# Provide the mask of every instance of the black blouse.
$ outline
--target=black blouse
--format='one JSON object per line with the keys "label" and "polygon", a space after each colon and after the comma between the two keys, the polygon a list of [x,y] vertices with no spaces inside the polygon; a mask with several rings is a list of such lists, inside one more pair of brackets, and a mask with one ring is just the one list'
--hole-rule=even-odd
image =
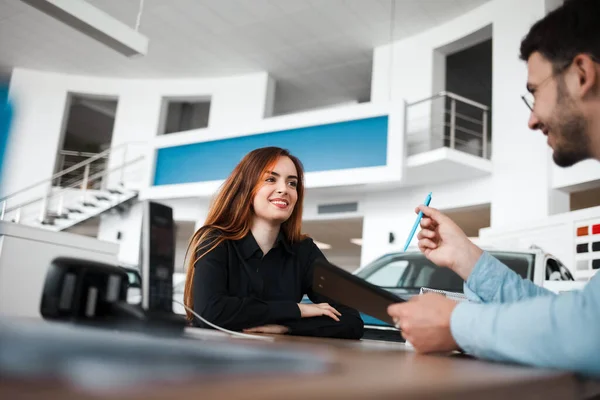
{"label": "black blouse", "polygon": [[[227,329],[237,330],[270,324],[277,324],[287,326],[292,334],[297,335],[359,339],[363,333],[363,322],[358,312],[352,308],[334,303],[312,291],[313,261],[324,256],[310,237],[297,243],[290,244],[281,232],[278,237],[275,246],[264,256],[251,232],[239,241],[226,240],[195,263],[193,287],[194,311],[210,322]],[[298,305],[306,294],[313,303],[327,302],[342,314],[339,322],[325,316],[302,318]],[[201,321],[194,319],[195,326],[206,327]]]}

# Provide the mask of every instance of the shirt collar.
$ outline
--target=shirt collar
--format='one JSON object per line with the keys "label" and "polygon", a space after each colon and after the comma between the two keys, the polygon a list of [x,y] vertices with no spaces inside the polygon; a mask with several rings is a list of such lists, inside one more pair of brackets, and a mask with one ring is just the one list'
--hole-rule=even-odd
{"label": "shirt collar", "polygon": [[284,249],[290,254],[294,254],[294,252],[292,249],[290,244],[285,235],[282,231],[280,231],[276,240],[276,246],[281,245],[283,245]]}
{"label": "shirt collar", "polygon": [[248,259],[253,256],[256,252],[260,250],[260,248],[250,230],[247,235],[239,241],[240,245],[241,254],[244,259]]}
{"label": "shirt collar", "polygon": [[[240,240],[240,248],[242,255],[244,259],[248,259],[253,256],[256,252],[261,250],[253,235],[251,230],[245,237]],[[294,254],[290,244],[287,239],[284,233],[280,231],[277,237],[274,247],[283,246],[284,250],[291,254]]]}

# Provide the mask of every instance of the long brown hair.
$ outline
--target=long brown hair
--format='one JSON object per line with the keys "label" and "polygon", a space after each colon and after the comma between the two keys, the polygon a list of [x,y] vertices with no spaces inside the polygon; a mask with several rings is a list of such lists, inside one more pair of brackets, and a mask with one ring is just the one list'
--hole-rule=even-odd
{"label": "long brown hair", "polygon": [[[298,181],[296,189],[298,195],[296,204],[290,217],[280,227],[290,244],[301,240],[305,237],[301,233],[301,226],[304,190],[304,176],[303,167],[299,159],[290,154],[288,150],[277,147],[265,147],[254,150],[246,155],[225,181],[212,203],[204,225],[192,236],[186,253],[187,265],[186,279],[184,293],[184,304],[193,310],[193,291],[194,265],[198,260],[211,251],[225,240],[239,240],[246,236],[250,231],[253,212],[252,203],[255,195],[260,188],[265,173],[272,170],[280,157],[287,157],[291,159],[297,171]],[[188,321],[193,319],[192,313],[186,310]]]}

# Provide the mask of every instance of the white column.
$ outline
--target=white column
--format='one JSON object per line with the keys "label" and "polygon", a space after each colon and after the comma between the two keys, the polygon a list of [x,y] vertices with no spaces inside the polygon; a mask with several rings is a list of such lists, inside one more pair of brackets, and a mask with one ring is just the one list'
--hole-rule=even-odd
{"label": "white column", "polygon": [[[518,0],[506,0],[501,2],[496,0],[498,11],[495,16],[493,27],[493,105],[492,109],[493,141],[493,172],[491,219],[492,227],[508,225],[528,220],[540,219],[556,213],[569,211],[569,199],[568,194],[551,189],[552,168],[551,153],[547,146],[545,137],[539,132],[530,131],[527,126],[529,111],[520,98],[525,91],[527,75],[526,63],[518,59],[520,43],[532,25],[546,14],[546,0],[532,0],[525,2]],[[508,11],[518,8],[519,14]]]}
{"label": "white column", "polygon": [[138,265],[140,260],[141,237],[142,219],[142,203],[135,203],[132,207],[125,211],[120,213],[105,213],[100,216],[100,221],[97,238],[101,240],[118,243],[120,246],[118,256],[119,261],[127,264]]}
{"label": "white column", "polygon": [[[3,169],[3,184],[1,190],[2,196],[11,194],[32,184],[49,178],[53,175],[57,153],[61,144],[63,127],[66,120],[68,101],[67,91],[61,77],[57,76],[50,79],[43,73],[19,69],[15,69],[12,74],[10,86],[10,95],[14,103],[14,118],[7,144]],[[25,192],[23,197],[14,200],[8,207],[13,206],[17,203],[43,195],[43,187],[36,190]]]}

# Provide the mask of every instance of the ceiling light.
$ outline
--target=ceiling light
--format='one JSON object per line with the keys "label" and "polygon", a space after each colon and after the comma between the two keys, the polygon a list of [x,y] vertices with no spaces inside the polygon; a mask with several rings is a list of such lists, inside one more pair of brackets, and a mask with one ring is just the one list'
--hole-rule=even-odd
{"label": "ceiling light", "polygon": [[362,238],[353,238],[349,240],[351,241],[350,242],[356,245],[361,246],[362,246]]}
{"label": "ceiling light", "polygon": [[331,245],[313,240],[315,244],[316,244],[319,249],[324,250],[331,249]]}
{"label": "ceiling light", "polygon": [[118,20],[112,17],[104,12],[84,1],[62,0],[20,0],[23,2],[77,30],[82,33],[127,56],[146,55],[148,47],[148,41],[147,37]]}

